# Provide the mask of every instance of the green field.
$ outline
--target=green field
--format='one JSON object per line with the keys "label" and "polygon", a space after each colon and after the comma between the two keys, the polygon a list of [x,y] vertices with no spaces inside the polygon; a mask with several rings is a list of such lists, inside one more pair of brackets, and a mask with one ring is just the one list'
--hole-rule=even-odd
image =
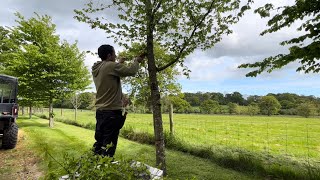
{"label": "green field", "polygon": [[[293,116],[247,116],[225,115],[216,115],[174,114],[174,130],[175,136],[187,143],[194,146],[202,146],[214,148],[219,147],[238,149],[243,149],[249,151],[269,154],[277,156],[279,155],[291,158],[297,160],[311,160],[320,161],[320,118],[305,118]],[[124,127],[133,127],[136,131],[153,133],[153,122],[151,114],[129,114]],[[78,111],[77,120],[78,123],[94,127],[95,123],[95,111]],[[60,109],[55,109],[55,118],[74,120],[74,110],[63,110],[63,117],[61,114]],[[164,130],[169,132],[169,124],[168,115],[164,113],[163,118]]]}
{"label": "green field", "polygon": [[[31,119],[24,117],[19,117],[18,122],[20,134],[22,131],[24,135],[22,140],[24,144],[38,156],[41,169],[46,177],[42,179],[56,179],[66,173],[60,164],[65,162],[64,154],[67,153],[71,155],[75,158],[79,158],[83,153],[91,148],[94,141],[94,131],[58,122],[56,122],[54,128],[49,128],[47,120],[42,119],[35,117]],[[192,179],[193,177],[197,179],[251,179],[262,179],[261,177],[244,173],[221,167],[207,159],[200,158],[184,153],[177,151],[167,150],[166,152],[168,173],[168,179]],[[134,159],[148,164],[154,166],[155,162],[154,153],[155,151],[153,146],[140,144],[123,138],[119,138],[119,144],[117,149],[116,158],[117,160],[121,156],[127,159]],[[2,174],[0,171],[0,178]]]}

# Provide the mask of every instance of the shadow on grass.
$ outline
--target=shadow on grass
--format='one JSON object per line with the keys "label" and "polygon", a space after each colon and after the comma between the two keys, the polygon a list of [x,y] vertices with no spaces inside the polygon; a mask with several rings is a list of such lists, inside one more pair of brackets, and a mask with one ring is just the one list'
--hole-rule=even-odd
{"label": "shadow on grass", "polygon": [[20,121],[16,124],[18,124],[19,128],[28,127],[48,127],[48,124],[45,124],[36,122],[32,122],[28,121],[29,122]]}

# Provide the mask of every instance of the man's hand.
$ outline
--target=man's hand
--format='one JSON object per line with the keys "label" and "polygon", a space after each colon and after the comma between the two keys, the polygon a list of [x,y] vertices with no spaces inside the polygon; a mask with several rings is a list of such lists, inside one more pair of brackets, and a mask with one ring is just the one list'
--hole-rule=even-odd
{"label": "man's hand", "polygon": [[136,60],[140,63],[143,61],[147,54],[148,53],[144,53],[140,54],[137,58],[136,56]]}
{"label": "man's hand", "polygon": [[124,63],[127,59],[124,57],[120,57],[122,58],[119,58],[118,62],[120,63]]}

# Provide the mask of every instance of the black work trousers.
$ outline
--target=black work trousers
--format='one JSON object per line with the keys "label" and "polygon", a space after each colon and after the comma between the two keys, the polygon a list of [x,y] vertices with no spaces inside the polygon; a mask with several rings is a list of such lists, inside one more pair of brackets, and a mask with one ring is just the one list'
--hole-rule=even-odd
{"label": "black work trousers", "polygon": [[95,138],[96,142],[94,143],[93,148],[94,153],[100,155],[104,156],[113,157],[115,153],[120,129],[123,127],[125,120],[126,116],[122,116],[122,111],[120,110],[97,110],[96,113],[96,121]]}

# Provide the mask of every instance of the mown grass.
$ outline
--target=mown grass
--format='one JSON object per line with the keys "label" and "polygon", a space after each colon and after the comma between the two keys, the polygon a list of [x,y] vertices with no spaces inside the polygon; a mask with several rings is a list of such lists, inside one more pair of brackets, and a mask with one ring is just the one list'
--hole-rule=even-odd
{"label": "mown grass", "polygon": [[[288,142],[290,135],[288,132],[295,130],[295,135],[302,138],[306,138],[307,143],[320,144],[316,141],[311,143],[312,138],[312,132],[317,129],[308,127],[306,137],[302,137],[305,132],[300,129],[289,129],[288,124],[295,124],[296,128],[306,120],[305,118],[289,117],[263,117],[233,116],[216,116],[194,115],[176,115],[175,126],[176,129],[174,137],[166,136],[166,146],[170,148],[208,159],[222,166],[234,169],[240,171],[244,171],[252,173],[257,173],[263,176],[267,176],[288,179],[301,179],[305,178],[312,179],[317,179],[320,177],[318,163],[318,154],[312,157],[310,146],[299,146],[303,149],[304,153],[300,154],[290,155],[288,150],[296,150],[297,144],[292,148]],[[125,137],[142,143],[153,144],[152,122],[151,115],[141,114],[130,114],[124,129],[121,134]],[[89,111],[80,114],[77,121],[71,120],[66,118],[72,118],[73,112],[64,111],[64,118],[56,116],[58,120],[92,129],[94,129],[94,112]],[[285,123],[286,127],[285,141],[286,145],[285,155],[272,151],[272,137],[277,136],[277,132],[282,130],[278,123]],[[211,133],[213,128],[216,137],[223,138],[223,142],[215,141],[210,141],[214,137],[204,135],[205,133],[194,132],[205,129]],[[229,142],[228,138],[232,137],[232,130],[237,131],[238,129],[236,143]],[[242,140],[240,137],[240,128],[249,131],[248,136],[244,136]],[[257,145],[258,150],[239,145],[244,143]],[[304,123],[310,126],[316,124],[318,120],[314,118],[309,121]],[[254,131],[257,136],[253,142],[249,130]],[[241,125],[249,122],[253,126],[247,127]],[[222,130],[217,128],[219,123],[222,124]],[[208,126],[210,123],[215,122],[214,127]],[[182,127],[183,122],[189,125]],[[259,146],[258,140],[262,141]],[[274,147],[280,146],[276,143]],[[167,129],[167,123],[164,123]],[[229,120],[233,118],[237,120]],[[189,133],[193,133],[190,137]]]}
{"label": "mown grass", "polygon": [[[93,143],[94,131],[58,122],[56,122],[54,128],[48,128],[48,121],[34,117],[33,119],[18,119],[18,124],[21,130],[25,131],[29,147],[37,153],[42,160],[41,167],[47,174],[46,179],[56,179],[57,177],[66,173],[63,169],[57,162],[64,162],[64,154],[67,153],[75,157],[79,157],[86,151],[90,149]],[[198,179],[261,179],[257,176],[240,173],[236,171],[222,168],[208,160],[190,155],[177,151],[168,150],[166,154],[167,158],[168,179],[190,179],[194,177]],[[130,159],[134,159],[151,165],[155,164],[154,146],[144,145],[121,138],[119,140],[119,145],[117,149],[116,158],[120,158],[120,156]],[[57,160],[52,160],[52,157]]]}

